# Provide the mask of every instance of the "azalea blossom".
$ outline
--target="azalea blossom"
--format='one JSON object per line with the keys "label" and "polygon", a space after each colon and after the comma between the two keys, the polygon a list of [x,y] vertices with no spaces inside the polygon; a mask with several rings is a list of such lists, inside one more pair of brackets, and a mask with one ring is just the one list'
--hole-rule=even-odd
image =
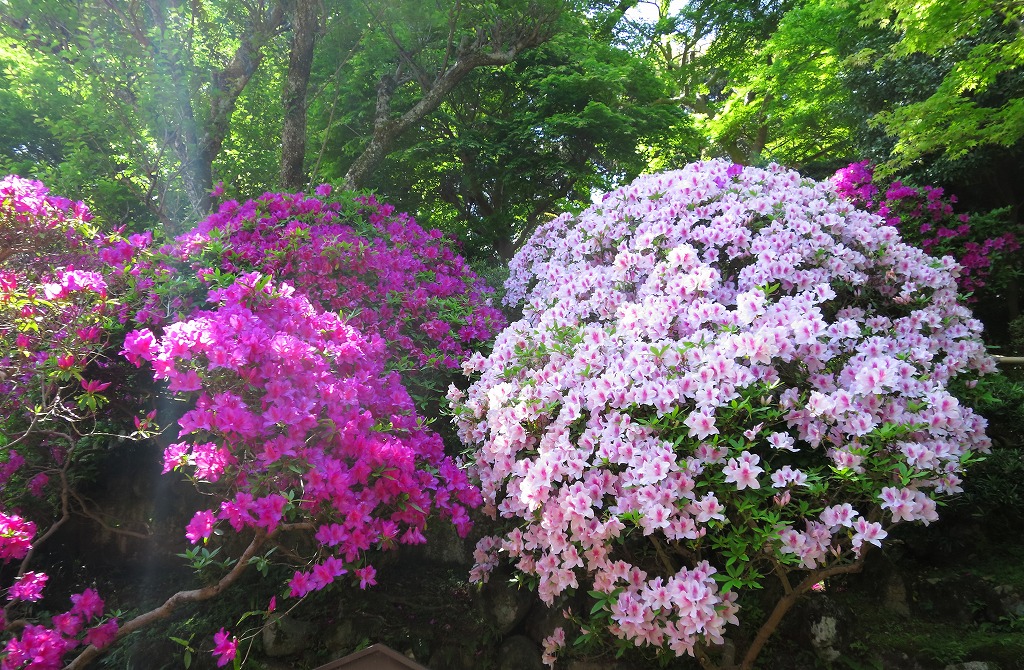
{"label": "azalea blossom", "polygon": [[[773,555],[781,570],[808,571],[846,564],[887,537],[880,521],[866,522],[865,515],[887,514],[886,521],[928,523],[938,517],[934,498],[959,487],[963,455],[990,448],[982,417],[949,399],[948,383],[994,369],[980,338],[981,326],[958,301],[954,266],[902,243],[895,229],[837,197],[831,185],[816,183],[775,165],[763,170],[710,160],[673,172],[645,176],[605,196],[579,215],[564,214],[541,225],[511,263],[505,301],[522,309],[522,318],[500,333],[489,356],[476,358],[463,369],[475,380],[468,390],[449,393],[461,439],[474,450],[476,476],[499,534],[479,540],[472,579],[483,581],[502,560],[534,581],[545,603],[578,590],[617,595],[594,603],[595,617],[578,617],[584,627],[601,627],[624,645],[650,646],[659,653],[692,654],[698,645],[717,645],[738,621],[737,592],[723,593],[712,575],[718,569],[762,579],[747,569],[755,555]],[[752,558],[725,565],[731,540]],[[911,473],[915,488],[892,486],[893,472]],[[545,662],[554,662],[561,638],[545,645]],[[889,305],[885,314],[871,314],[864,305]],[[686,556],[710,558],[694,566]],[[899,438],[882,437],[881,425]]]}

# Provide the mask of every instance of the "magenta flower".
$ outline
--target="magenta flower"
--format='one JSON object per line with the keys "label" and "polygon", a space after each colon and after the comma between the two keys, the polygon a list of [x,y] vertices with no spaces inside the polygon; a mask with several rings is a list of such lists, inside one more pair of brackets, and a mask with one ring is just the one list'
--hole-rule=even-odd
{"label": "magenta flower", "polygon": [[289,597],[296,598],[301,598],[314,589],[314,584],[311,574],[306,572],[296,572],[290,581],[289,586]]}
{"label": "magenta flower", "polygon": [[354,571],[355,575],[359,578],[359,586],[362,590],[369,586],[376,585],[376,570],[371,566],[365,566]]}
{"label": "magenta flower", "polygon": [[70,613],[79,615],[85,620],[101,616],[104,608],[104,603],[95,590],[91,589],[86,589],[81,593],[70,596],[73,606]]}
{"label": "magenta flower", "polygon": [[40,497],[49,481],[49,475],[45,471],[34,476],[29,482],[27,488],[30,494],[36,497]]}
{"label": "magenta flower", "polygon": [[214,635],[214,648],[212,653],[217,659],[217,667],[222,667],[233,661],[237,655],[238,639],[232,636],[222,628]]}
{"label": "magenta flower", "polygon": [[39,600],[42,596],[42,591],[48,578],[46,574],[33,572],[27,572],[18,578],[10,588],[8,594],[8,599],[12,600],[35,601]]}
{"label": "magenta flower", "polygon": [[[30,548],[32,539],[37,531],[34,523],[26,520],[17,515],[8,515],[0,511],[0,560],[19,560],[27,554]],[[9,466],[13,465],[15,470],[24,461],[16,452],[12,452],[6,465]],[[9,477],[11,473],[6,473],[5,479]]]}
{"label": "magenta flower", "polygon": [[196,544],[201,540],[206,541],[212,533],[216,520],[212,512],[207,509],[196,512],[186,529],[186,537],[192,544]]}
{"label": "magenta flower", "polygon": [[113,642],[116,637],[118,629],[118,623],[116,619],[111,619],[103,623],[90,629],[86,633],[84,639],[85,644],[92,645],[99,649],[103,649]]}
{"label": "magenta flower", "polygon": [[52,622],[53,628],[64,636],[71,637],[76,637],[81,630],[83,625],[81,617],[69,612],[60,614],[53,615]]}
{"label": "magenta flower", "polygon": [[[345,217],[340,202],[328,200],[334,189],[328,184],[316,186],[314,198],[302,194],[266,193],[258,201],[226,202],[192,231],[178,239],[174,253],[201,275],[213,271],[206,264],[213,263],[219,271],[237,274],[254,271],[269,274],[292,285],[301,287],[307,298],[321,309],[345,312],[351,325],[367,333],[382,337],[389,346],[386,355],[396,362],[407,354],[417,365],[456,369],[461,359],[470,354],[473,346],[489,340],[505,323],[502,313],[488,304],[489,289],[481,283],[440,231],[425,231],[410,217],[368,195],[356,200],[361,210],[352,221]],[[232,246],[231,256],[210,258],[206,250],[215,233]]]}
{"label": "magenta flower", "polygon": [[155,346],[155,339],[153,333],[146,329],[129,332],[125,337],[124,348],[122,352],[131,362],[138,366],[142,360],[150,360],[154,354]]}

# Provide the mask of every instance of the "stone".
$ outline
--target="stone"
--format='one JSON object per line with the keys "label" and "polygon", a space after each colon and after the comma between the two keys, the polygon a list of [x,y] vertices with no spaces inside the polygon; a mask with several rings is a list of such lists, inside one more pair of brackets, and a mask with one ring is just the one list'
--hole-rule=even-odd
{"label": "stone", "polygon": [[1020,618],[1024,617],[1024,600],[1012,585],[999,585],[993,589],[998,596],[1002,605],[1008,616],[1013,617]]}
{"label": "stone", "polygon": [[356,629],[351,619],[345,618],[341,618],[325,637],[325,642],[327,649],[334,653],[347,653],[357,646],[360,640],[359,633]]}
{"label": "stone", "polygon": [[851,641],[853,625],[853,614],[849,609],[826,594],[816,594],[792,612],[787,626],[795,637],[811,647],[819,659],[827,664],[833,663],[843,655]]}
{"label": "stone", "polygon": [[567,670],[631,670],[627,666],[617,661],[581,660],[573,660],[568,665]]}
{"label": "stone", "polygon": [[475,670],[480,667],[480,659],[475,650],[464,646],[447,646],[435,650],[431,656],[427,665],[432,670]]}
{"label": "stone", "polygon": [[1008,615],[1001,598],[994,585],[973,573],[963,572],[953,576],[922,577],[914,581],[910,587],[914,610],[914,614],[926,619],[952,621],[964,625],[986,621],[995,622]]}
{"label": "stone", "polygon": [[285,614],[272,615],[262,634],[264,650],[269,657],[281,657],[296,654],[312,646],[313,642],[313,636],[317,629],[312,623],[299,620]]}
{"label": "stone", "polygon": [[904,618],[911,618],[911,613],[907,589],[903,578],[896,572],[891,572],[885,581],[882,590],[882,604],[886,609],[899,615]]}
{"label": "stone", "polygon": [[841,655],[838,649],[840,641],[840,634],[837,628],[839,624],[838,619],[834,616],[824,614],[811,623],[810,629],[811,643],[819,657],[828,663],[836,661]]}
{"label": "stone", "polygon": [[989,662],[981,661],[967,661],[969,662],[964,662],[945,666],[944,670],[998,670],[998,666]]}
{"label": "stone", "polygon": [[542,653],[540,647],[527,637],[523,635],[515,635],[504,640],[499,648],[497,670],[545,670],[541,658]]}
{"label": "stone", "polygon": [[465,566],[467,570],[473,565],[472,553],[475,544],[471,539],[459,537],[453,524],[445,523],[437,523],[428,525],[424,532],[427,542],[416,547],[424,560],[449,565]]}
{"label": "stone", "polygon": [[510,581],[508,575],[502,571],[496,570],[481,590],[481,600],[484,614],[489,622],[496,630],[500,636],[505,636],[513,632],[526,616],[534,602],[536,596],[526,587],[520,588],[518,584]]}
{"label": "stone", "polygon": [[525,630],[528,637],[538,644],[543,644],[543,640],[553,634],[557,627],[566,627],[567,622],[563,614],[565,603],[564,599],[559,599],[550,607],[541,602],[537,602],[530,611],[525,622]]}

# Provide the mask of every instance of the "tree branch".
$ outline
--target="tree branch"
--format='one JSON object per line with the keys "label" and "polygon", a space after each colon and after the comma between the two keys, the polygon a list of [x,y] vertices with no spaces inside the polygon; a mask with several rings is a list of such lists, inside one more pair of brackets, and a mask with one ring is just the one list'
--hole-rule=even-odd
{"label": "tree branch", "polygon": [[797,586],[785,594],[777,603],[769,617],[761,627],[748,648],[740,665],[740,670],[751,670],[761,650],[769,638],[775,631],[782,619],[797,601],[801,595],[811,590],[814,585],[821,581],[838,575],[859,572],[863,567],[864,560],[868,549],[864,547],[859,557],[852,563],[832,566],[832,567],[813,571]]}
{"label": "tree branch", "polygon": [[[249,562],[270,536],[259,530],[231,570],[215,584],[198,589],[180,591],[172,595],[161,605],[136,617],[123,625],[118,629],[114,642],[161,619],[166,618],[182,605],[207,600],[218,595],[237,581],[249,566]],[[66,666],[63,670],[81,670],[104,652],[91,644],[82,653]]]}
{"label": "tree branch", "polygon": [[412,106],[397,118],[391,118],[391,102],[395,88],[390,81],[383,78],[379,84],[373,134],[363,152],[350,166],[344,178],[344,188],[351,190],[358,189],[386,157],[393,143],[404,133],[437,108],[449,93],[472,71],[479,67],[494,67],[509,64],[523,51],[541,44],[550,38],[556,13],[533,19],[531,26],[518,25],[504,48],[497,46],[505,42],[504,27],[500,21],[493,26],[489,35],[479,28],[475,39],[466,41],[459,47],[455,62],[437,76],[434,82]]}

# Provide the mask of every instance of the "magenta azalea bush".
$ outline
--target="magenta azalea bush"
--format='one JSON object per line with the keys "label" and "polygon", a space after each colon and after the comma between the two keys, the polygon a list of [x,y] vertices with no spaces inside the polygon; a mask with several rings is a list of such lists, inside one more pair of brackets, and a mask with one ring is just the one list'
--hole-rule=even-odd
{"label": "magenta azalea bush", "polygon": [[365,559],[365,551],[426,542],[422,532],[429,513],[450,518],[462,536],[470,529],[467,507],[479,504],[479,492],[469,486],[464,472],[445,454],[440,437],[425,427],[396,373],[384,369],[384,344],[379,337],[365,337],[335,313],[320,311],[286,283],[275,286],[256,273],[245,274],[227,288],[209,292],[215,309],[196,312],[189,320],[170,324],[159,338],[147,329],[130,332],[123,347],[130,361],[151,363],[157,379],[166,380],[170,391],[193,402],[179,422],[181,439],[165,449],[164,471],[183,469],[221,502],[219,507],[196,512],[185,534],[193,544],[208,541],[217,525],[253,536],[254,546],[284,530],[306,530],[315,536],[317,548],[291,580],[288,594],[294,598],[322,588],[349,572],[364,586],[374,583],[375,570]]}
{"label": "magenta azalea bush", "polygon": [[[294,569],[279,595],[297,599],[344,579],[365,588],[376,583],[373,553],[423,541],[427,519],[445,519],[463,536],[482,497],[413,402],[398,372],[417,367],[451,368],[505,324],[499,312],[487,304],[487,293],[449,241],[367,196],[355,203],[272,193],[244,204],[227,203],[193,232],[154,252],[150,235],[100,235],[90,227],[85,206],[50,196],[41,184],[10,177],[0,183],[0,449],[0,560],[11,564],[1,670],[58,668],[73,653],[72,667],[83,667],[108,645],[169,614],[181,604],[215,598],[248,570],[286,561]],[[51,593],[42,601],[47,574],[30,569],[34,552],[75,515],[99,519],[75,489],[84,459],[113,439],[154,437],[155,415],[136,388],[139,374],[146,374],[183,408],[164,441],[163,471],[183,473],[197,485],[205,502],[182,530],[186,558],[213,583],[171,595],[164,603],[125,622],[106,616],[100,595],[90,588],[72,597],[72,609],[56,615]],[[219,667],[238,660],[240,639],[222,627],[212,638]],[[274,599],[258,615],[274,611]]]}
{"label": "magenta azalea bush", "polygon": [[241,204],[230,200],[178,241],[172,253],[204,277],[216,272],[231,276],[256,270],[292,284],[321,309],[344,314],[348,322],[363,333],[379,335],[385,340],[390,367],[404,371],[422,368],[458,369],[462,359],[488,341],[507,324],[501,312],[489,304],[490,289],[481,283],[447,238],[437,230],[423,230],[408,214],[395,212],[392,205],[377,202],[373,196],[330,198],[330,185],[320,185],[316,196],[272,192]]}
{"label": "magenta azalea bush", "polygon": [[866,160],[851,164],[837,172],[831,179],[837,193],[858,207],[879,215],[889,225],[897,228],[905,241],[921,248],[933,256],[949,255],[955,258],[962,268],[957,280],[960,290],[965,293],[972,293],[984,287],[990,277],[994,262],[1018,250],[1021,246],[1012,231],[991,237],[980,234],[967,214],[955,214],[953,206],[957,201],[956,196],[945,196],[942,188],[927,186],[918,188],[896,180],[886,185],[876,183],[872,164]]}
{"label": "magenta azalea bush", "polygon": [[[964,466],[989,447],[984,420],[949,393],[949,382],[995,370],[979,337],[982,327],[957,300],[957,267],[950,258],[936,259],[902,241],[896,229],[836,196],[831,188],[775,166],[764,171],[712,160],[679,171],[639,178],[576,216],[562,215],[540,228],[512,262],[507,299],[522,302],[524,317],[500,334],[489,357],[475,356],[465,367],[478,377],[466,393],[450,390],[460,436],[474,451],[486,509],[502,530],[478,543],[474,579],[485,580],[500,560],[508,561],[548,604],[562,603],[575,592],[590,594],[586,608],[566,611],[579,642],[648,647],[663,655],[696,655],[710,668],[710,648],[722,642],[739,618],[738,593],[777,577],[784,593],[742,658],[746,669],[795,598],[830,576],[859,569],[868,545],[881,546],[894,523],[935,521],[939,498],[959,491]],[[547,640],[545,658],[550,664],[568,638],[563,627]]]}
{"label": "magenta azalea bush", "polygon": [[68,485],[90,438],[110,432],[136,437],[145,433],[147,418],[113,417],[104,414],[115,366],[107,355],[111,337],[122,330],[130,305],[126,300],[134,283],[133,264],[148,237],[97,236],[91,228],[89,210],[82,204],[51,195],[41,183],[12,176],[0,179],[0,561],[11,564],[2,621],[10,635],[0,653],[0,668],[56,668],[65,655],[88,644],[103,649],[118,631],[118,620],[104,616],[104,603],[92,588],[71,596],[72,608],[49,616],[49,627],[23,618],[42,597],[49,575],[29,569],[35,548],[54,535],[84,505]]}

